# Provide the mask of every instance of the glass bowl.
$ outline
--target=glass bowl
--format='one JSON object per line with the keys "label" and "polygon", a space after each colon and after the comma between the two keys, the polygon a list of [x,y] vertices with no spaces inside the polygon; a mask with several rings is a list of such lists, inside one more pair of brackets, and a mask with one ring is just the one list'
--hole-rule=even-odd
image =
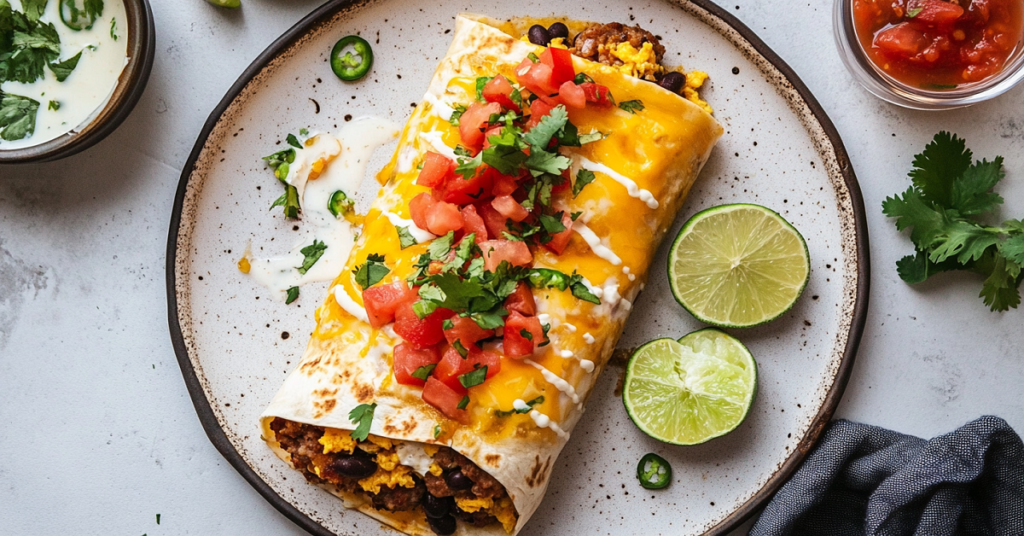
{"label": "glass bowl", "polygon": [[841,59],[857,81],[872,94],[885,101],[907,108],[923,110],[938,110],[960,108],[988,100],[1001,95],[1019,83],[1024,77],[1024,36],[1018,43],[1015,49],[1007,59],[1003,69],[996,75],[982,81],[959,85],[956,89],[942,90],[929,90],[907,85],[895,79],[876,66],[867,55],[857,37],[853,19],[853,0],[835,0],[833,12],[834,35]]}

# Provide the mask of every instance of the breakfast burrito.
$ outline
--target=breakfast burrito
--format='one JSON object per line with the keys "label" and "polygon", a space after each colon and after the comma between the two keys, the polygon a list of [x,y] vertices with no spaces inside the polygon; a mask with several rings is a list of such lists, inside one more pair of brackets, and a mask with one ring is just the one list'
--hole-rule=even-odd
{"label": "breakfast burrito", "polygon": [[377,177],[382,184],[342,273],[333,282],[304,355],[261,417],[262,435],[276,454],[313,482],[341,498],[344,503],[408,534],[517,534],[542,501],[556,459],[571,434],[600,373],[611,356],[658,247],[723,130],[697,92],[706,74],[668,69],[660,63],[666,51],[655,36],[638,27],[547,19],[501,22],[468,15],[458,16],[452,44],[400,136],[394,156]]}

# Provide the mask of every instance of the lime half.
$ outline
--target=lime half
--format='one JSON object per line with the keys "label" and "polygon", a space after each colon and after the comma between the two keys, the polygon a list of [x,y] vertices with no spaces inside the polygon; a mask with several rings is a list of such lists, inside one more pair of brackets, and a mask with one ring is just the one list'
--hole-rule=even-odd
{"label": "lime half", "polygon": [[732,431],[744,420],[750,409],[757,391],[757,366],[749,351],[736,339],[716,329],[708,328],[687,335],[678,341],[666,338],[649,342],[634,353],[627,366],[623,389],[623,401],[630,418],[647,435],[664,442],[681,445],[699,444]]}
{"label": "lime half", "polygon": [[732,204],[710,208],[695,215],[685,224],[673,244],[669,257],[668,273],[672,291],[677,301],[700,321],[722,327],[751,327],[771,321],[789,310],[800,296],[808,281],[810,270],[809,256],[805,241],[798,231],[777,213],[764,207],[750,204]]}

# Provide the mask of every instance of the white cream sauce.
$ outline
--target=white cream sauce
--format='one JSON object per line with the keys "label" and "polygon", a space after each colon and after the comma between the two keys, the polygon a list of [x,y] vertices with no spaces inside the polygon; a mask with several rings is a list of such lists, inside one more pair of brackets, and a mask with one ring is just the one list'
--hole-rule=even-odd
{"label": "white cream sauce", "polygon": [[443,140],[443,134],[438,131],[431,131],[419,134],[419,137],[429,145],[436,152],[453,160],[457,160],[457,156],[454,151],[454,149],[446,145]]}
{"label": "white cream sauce", "polygon": [[543,414],[536,410],[530,410],[530,416],[538,427],[543,428],[548,428],[555,432],[559,437],[567,439],[570,435],[563,430],[560,426],[551,420],[547,415]]}
{"label": "white cream sauce", "polygon": [[451,117],[455,110],[452,107],[430,92],[428,92],[424,95],[423,100],[431,104],[433,113],[437,115],[440,118],[446,121],[450,121]]}
{"label": "white cream sauce", "polygon": [[584,223],[577,221],[572,225],[572,229],[584,239],[594,254],[616,266],[621,265],[623,261],[610,248],[606,246],[600,238]]}
{"label": "white cream sauce", "polygon": [[[321,133],[311,147],[296,150],[296,163],[301,160],[311,163],[310,155],[319,155],[336,143],[340,152],[328,161],[319,178],[307,182],[305,178],[293,177],[295,167],[290,167],[288,179],[298,188],[303,185],[301,196],[302,219],[300,229],[302,235],[290,252],[284,255],[267,258],[250,258],[250,276],[270,291],[274,300],[285,301],[289,288],[313,282],[333,280],[342,270],[355,241],[356,228],[344,218],[335,216],[327,209],[333,192],[340,190],[352,195],[359,189],[373,151],[393,140],[399,133],[399,127],[391,122],[380,118],[363,117],[346,124],[336,135]],[[315,240],[323,242],[327,247],[322,256],[303,276],[295,268],[301,266],[304,258],[301,249],[312,244]],[[341,306],[358,318],[366,320],[366,312],[342,290],[343,297],[334,292]]]}
{"label": "white cream sauce", "polygon": [[581,359],[580,364],[581,368],[588,373],[592,373],[595,368],[595,364],[593,361],[586,359]]}
{"label": "white cream sauce", "polygon": [[416,443],[396,441],[396,453],[399,459],[400,464],[405,465],[410,467],[421,476],[429,473],[430,466],[433,462],[432,457],[427,454],[424,449],[422,444]]}
{"label": "white cream sauce", "polygon": [[570,383],[539,364],[530,359],[525,359],[524,361],[540,371],[545,380],[572,399],[574,404],[580,404],[580,399],[575,389]]}
{"label": "white cream sauce", "polygon": [[333,290],[336,301],[341,308],[357,319],[365,322],[369,321],[365,308],[360,305],[351,298],[343,285],[336,285]]}
{"label": "white cream sauce", "polygon": [[583,334],[583,338],[585,342],[589,345],[590,345],[594,344],[596,340],[594,336],[588,332]]}
{"label": "white cream sauce", "polygon": [[[128,29],[124,3],[120,0],[105,0],[102,13],[90,30],[73,31],[60,20],[60,0],[49,0],[40,21],[53,24],[61,40],[59,63],[83,52],[76,67],[64,82],[58,82],[53,72],[48,68],[44,69],[44,77],[31,83],[5,82],[0,86],[1,92],[30,98],[39,102],[34,134],[24,139],[11,141],[0,140],[0,150],[10,150],[38,145],[54,139],[69,132],[78,130],[94,118],[108,102],[129,59],[127,55]],[[15,10],[22,11],[21,0],[9,0]],[[60,105],[56,111],[49,108],[51,100]],[[114,27],[115,40],[111,35],[112,19]]]}
{"label": "white cream sauce", "polygon": [[603,173],[625,187],[630,196],[642,200],[650,209],[658,209],[659,203],[650,191],[640,188],[636,182],[601,163],[594,162],[581,155],[574,153],[570,153],[566,155],[571,157],[576,165],[590,171]]}

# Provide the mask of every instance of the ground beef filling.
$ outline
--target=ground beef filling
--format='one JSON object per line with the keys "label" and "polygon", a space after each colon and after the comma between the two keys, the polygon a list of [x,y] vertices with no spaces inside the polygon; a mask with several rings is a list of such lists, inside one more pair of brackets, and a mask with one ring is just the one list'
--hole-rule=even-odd
{"label": "ground beef filling", "polygon": [[581,31],[575,38],[571,52],[575,55],[592,61],[614,66],[623,65],[622,61],[609,53],[612,48],[622,42],[628,42],[636,49],[640,50],[645,42],[650,42],[653,48],[657,64],[661,63],[665,52],[665,48],[654,35],[638,26],[625,26],[620,23],[614,22],[606,24],[595,24]]}
{"label": "ground beef filling", "polygon": [[[414,472],[410,475],[414,483],[413,487],[380,485],[377,492],[367,490],[359,483],[372,474],[375,480],[381,472],[376,460],[377,452],[388,456],[393,450],[382,450],[379,446],[364,442],[358,444],[375,452],[367,452],[358,447],[350,454],[343,452],[324,453],[325,448],[321,441],[325,432],[324,428],[276,418],[270,424],[282,449],[289,453],[293,464],[309,482],[316,484],[332,484],[347,492],[365,495],[376,509],[396,512],[422,509],[427,493],[435,498],[430,501],[436,510],[438,502],[449,504],[449,515],[474,526],[482,527],[498,521],[494,516],[483,510],[468,513],[457,506],[457,502],[480,499],[498,500],[508,497],[504,487],[495,479],[467,458],[447,447],[440,447],[432,461],[443,470],[440,475],[429,473],[422,477]],[[363,470],[365,476],[349,476],[342,473],[352,473],[353,467]],[[434,528],[435,520],[428,518]]]}

